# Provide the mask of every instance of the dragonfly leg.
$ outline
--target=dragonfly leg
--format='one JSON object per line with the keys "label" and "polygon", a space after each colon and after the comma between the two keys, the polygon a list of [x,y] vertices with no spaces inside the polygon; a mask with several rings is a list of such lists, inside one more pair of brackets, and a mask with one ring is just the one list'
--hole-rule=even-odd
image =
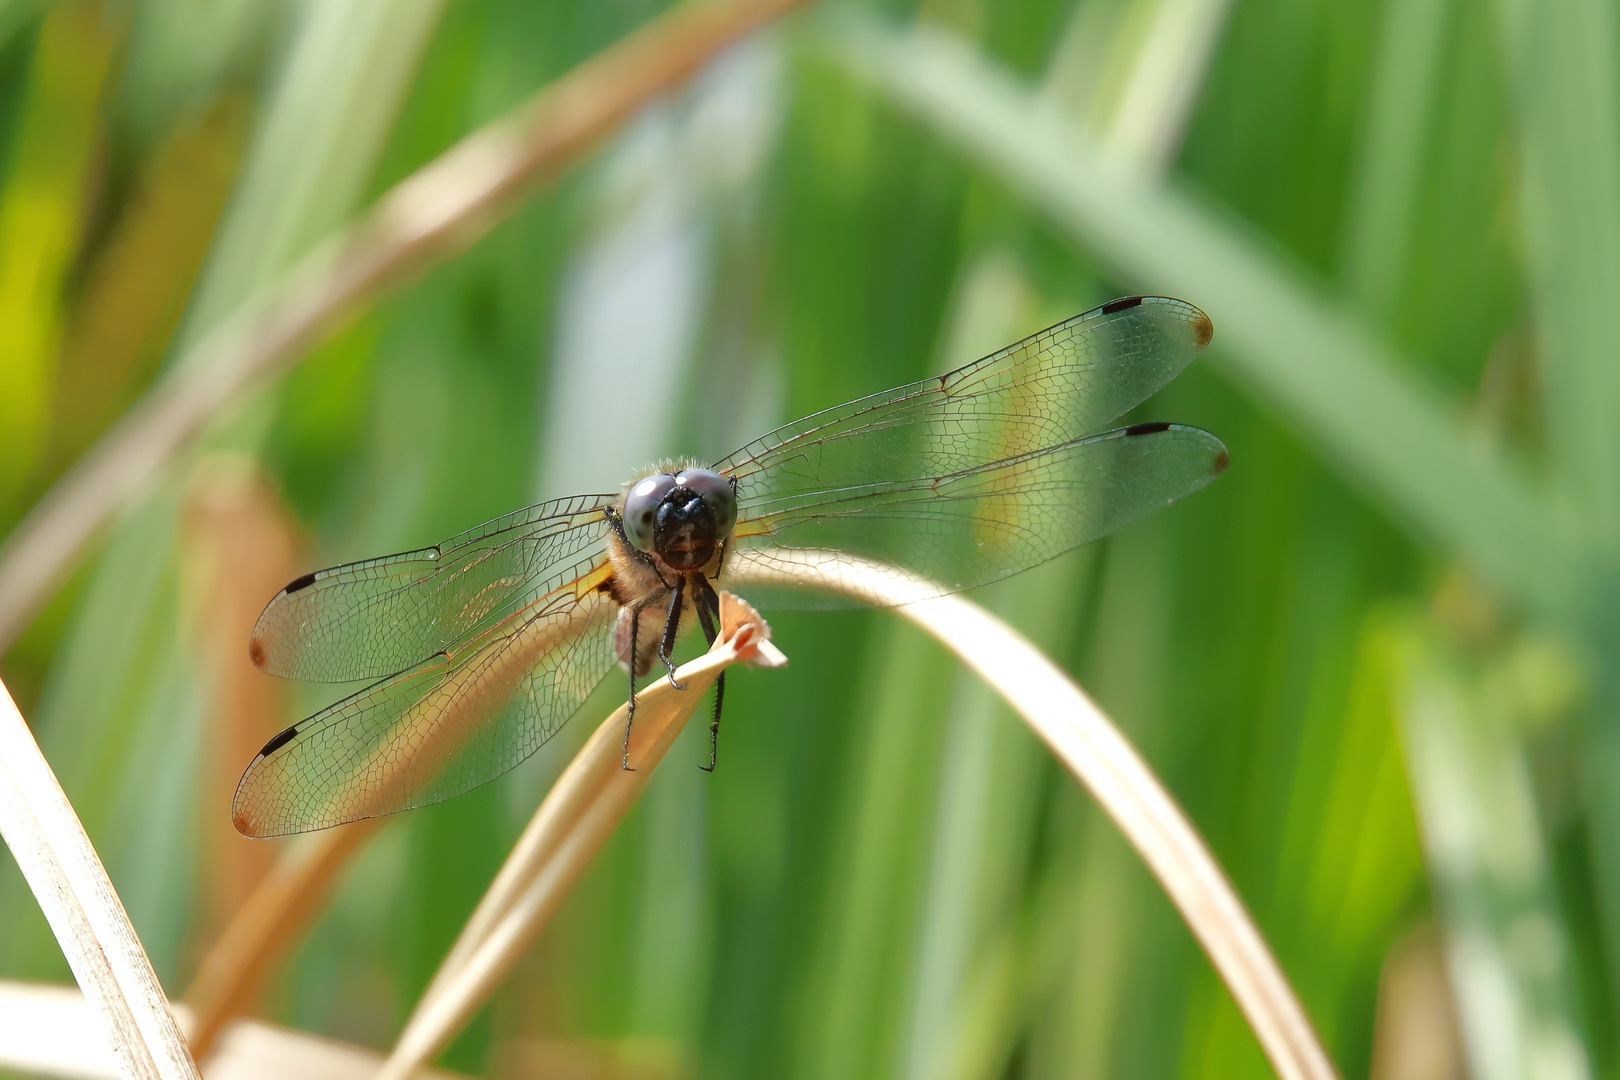
{"label": "dragonfly leg", "polygon": [[[711,647],[718,636],[718,599],[708,581],[701,574],[694,579],[694,602],[705,637]],[[711,751],[709,764],[699,766],[703,771],[713,772],[717,762],[717,751],[718,733],[722,711],[725,686],[725,672],[721,671],[717,677],[715,703],[710,729],[711,741]]]}
{"label": "dragonfly leg", "polygon": [[678,636],[681,614],[684,588],[686,581],[685,576],[678,576],[676,580],[671,597],[669,611],[660,646],[659,657],[666,667],[670,685],[676,689],[684,689],[684,685],[676,682],[674,676],[677,666],[671,656]]}
{"label": "dragonfly leg", "polygon": [[629,765],[628,758],[629,744],[633,726],[636,698],[637,633],[642,605],[636,605],[631,611],[627,668],[629,675],[629,695],[627,707],[627,718],[622,751],[621,768],[626,771],[636,771]]}

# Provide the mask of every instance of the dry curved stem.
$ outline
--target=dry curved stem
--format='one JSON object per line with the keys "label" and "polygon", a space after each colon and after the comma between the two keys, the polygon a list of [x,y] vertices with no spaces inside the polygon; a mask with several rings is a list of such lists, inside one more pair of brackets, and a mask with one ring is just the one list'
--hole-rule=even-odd
{"label": "dry curved stem", "polygon": [[689,0],[590,59],[504,117],[482,128],[387,192],[361,222],[325,242],[171,365],[164,376],[58,481],[0,546],[0,652],[7,647],[66,576],[85,544],[175,456],[192,445],[217,415],[244,392],[282,372],[371,297],[471,245],[545,179],[587,150],[639,108],[673,88],[717,53],[804,0]]}
{"label": "dry curved stem", "polygon": [[1069,676],[1008,625],[962,596],[939,596],[937,586],[894,567],[834,551],[777,548],[761,559],[746,551],[734,556],[727,572],[732,585],[796,586],[808,580],[823,590],[891,608],[932,635],[983,678],[1019,714],[1096,798],[1154,873],[1234,997],[1282,1080],[1336,1080],[1336,1073],[1295,994],[1239,896],[1190,821],[1121,732]]}
{"label": "dry curved stem", "polygon": [[9,693],[0,683],[0,831],[43,910],[85,996],[92,1004],[123,1076],[145,1080],[195,1080],[199,1075],[148,959],[90,841]]}
{"label": "dry curved stem", "polygon": [[419,1002],[377,1080],[402,1080],[430,1061],[473,1015],[561,904],[634,801],[723,668],[741,661],[776,667],[787,661],[769,640],[767,627],[752,608],[731,594],[721,592],[721,634],[710,650],[674,673],[680,689],[662,676],[638,695],[630,752],[633,772],[620,767],[627,708],[622,706],[599,726],[549,792]]}

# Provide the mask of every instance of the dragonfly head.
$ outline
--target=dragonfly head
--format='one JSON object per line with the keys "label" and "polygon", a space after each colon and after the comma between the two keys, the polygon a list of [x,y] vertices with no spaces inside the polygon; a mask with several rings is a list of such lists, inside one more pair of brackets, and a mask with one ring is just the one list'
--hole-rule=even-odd
{"label": "dragonfly head", "polygon": [[685,572],[701,569],[712,559],[717,548],[729,537],[736,520],[736,501],[731,481],[708,469],[690,468],[673,475],[661,473],[638,480],[627,494],[622,518],[626,537],[635,548],[657,556],[673,570]]}

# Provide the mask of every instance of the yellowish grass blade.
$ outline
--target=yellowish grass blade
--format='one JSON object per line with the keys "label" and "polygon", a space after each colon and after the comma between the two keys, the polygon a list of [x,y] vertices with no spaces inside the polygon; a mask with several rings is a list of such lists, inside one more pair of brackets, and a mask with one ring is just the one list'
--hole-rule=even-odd
{"label": "yellowish grass blade", "polygon": [[248,460],[221,455],[204,462],[193,477],[183,511],[181,562],[187,621],[193,625],[197,674],[210,720],[204,733],[202,786],[199,809],[203,833],[201,857],[209,869],[194,922],[211,939],[239,909],[272,865],[277,850],[242,836],[232,827],[229,810],[241,769],[273,735],[286,726],[292,695],[289,681],[266,677],[253,663],[244,645],[267,600],[303,569],[297,554],[297,523],[268,478]]}
{"label": "yellowish grass blade", "polygon": [[80,986],[93,1004],[105,1038],[116,1059],[120,1076],[145,1079],[196,1080],[198,1073],[151,965],[90,841],[9,693],[0,683],[0,831],[46,915]]}

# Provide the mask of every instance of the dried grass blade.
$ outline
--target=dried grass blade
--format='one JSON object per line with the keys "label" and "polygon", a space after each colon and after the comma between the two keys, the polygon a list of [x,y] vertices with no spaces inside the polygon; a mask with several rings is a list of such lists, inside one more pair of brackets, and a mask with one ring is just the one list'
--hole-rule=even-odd
{"label": "dried grass blade", "polygon": [[378,1080],[402,1080],[430,1060],[469,1019],[551,917],[632,804],[722,669],[741,660],[777,667],[786,660],[768,640],[768,631],[755,611],[729,594],[722,593],[722,633],[712,649],[675,672],[682,690],[661,677],[637,695],[636,718],[630,748],[631,772],[620,767],[627,708],[619,708],[599,726],[552,788],[413,1012]]}
{"label": "dried grass blade", "polygon": [[0,683],[0,833],[13,852],[87,998],[95,1004],[106,1038],[125,1077],[195,1080],[199,1075],[150,963],[87,835],[7,690]]}
{"label": "dried grass blade", "polygon": [[805,0],[696,0],[678,6],[589,60],[512,112],[470,136],[385,194],[365,220],[318,247],[270,288],[204,337],[72,467],[0,546],[0,651],[9,644],[65,576],[85,544],[176,455],[186,450],[231,400],[282,371],[367,300],[432,263],[464,250],[548,176],[583,153],[644,104],[670,90],[720,51]]}
{"label": "dried grass blade", "polygon": [[895,568],[842,553],[780,548],[763,559],[739,552],[728,571],[736,584],[793,585],[810,577],[826,590],[892,608],[943,643],[1008,702],[1097,799],[1153,871],[1236,1000],[1282,1080],[1335,1080],[1337,1075],[1291,987],[1239,896],[1195,829],[1141,757],[1107,717],[1066,674],[1012,628],[961,596],[936,596],[937,587]]}

